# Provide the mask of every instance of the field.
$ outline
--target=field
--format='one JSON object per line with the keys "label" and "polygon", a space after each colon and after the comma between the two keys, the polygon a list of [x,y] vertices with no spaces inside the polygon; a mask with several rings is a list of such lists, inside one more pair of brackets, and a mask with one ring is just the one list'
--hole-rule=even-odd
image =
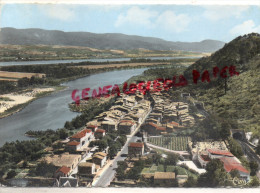
{"label": "field", "polygon": [[190,137],[180,136],[182,137],[178,137],[174,136],[176,137],[152,137],[148,138],[148,142],[154,145],[166,148],[171,150],[178,151],[186,151],[188,146],[188,142],[190,141]]}
{"label": "field", "polygon": [[16,79],[25,78],[23,77],[31,78],[33,76],[37,77],[41,77],[42,78],[47,76],[45,74],[37,73],[32,73],[18,72],[14,72],[0,71],[0,78],[3,79]]}
{"label": "field", "polygon": [[0,61],[13,61],[48,60],[54,60],[77,59],[102,58],[120,58],[129,57],[133,58],[144,57],[165,57],[188,56],[206,56],[210,53],[203,53],[183,51],[154,50],[136,49],[132,50],[104,50],[87,47],[75,46],[63,46],[53,45],[55,46],[47,45],[0,45]]}
{"label": "field", "polygon": [[[148,63],[127,63],[111,64],[94,65],[75,66],[75,67],[91,69],[109,68],[117,68],[130,66],[128,67],[148,66],[165,65],[169,65],[171,63],[169,62],[148,62],[150,63],[146,62]],[[191,62],[190,64],[192,64]]]}
{"label": "field", "polygon": [[162,165],[157,165],[159,166],[153,165],[150,167],[146,167],[142,170],[141,174],[152,174],[156,172],[175,172],[177,176],[178,175],[186,175],[194,177],[195,179],[199,176],[198,175],[180,166],[168,165],[166,168]]}

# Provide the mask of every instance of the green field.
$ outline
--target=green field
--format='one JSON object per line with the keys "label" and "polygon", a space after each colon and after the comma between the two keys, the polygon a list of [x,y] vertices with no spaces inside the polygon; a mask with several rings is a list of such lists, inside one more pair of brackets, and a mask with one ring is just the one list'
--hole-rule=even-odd
{"label": "green field", "polygon": [[193,173],[190,171],[180,166],[176,166],[170,165],[165,168],[165,169],[164,171],[164,166],[162,165],[157,165],[159,166],[153,165],[149,168],[149,167],[144,168],[141,173],[141,174],[145,174],[149,173],[151,174],[157,172],[173,172],[177,175],[186,175],[194,177],[195,179],[199,176],[197,174]]}
{"label": "green field", "polygon": [[182,136],[178,137],[174,136],[175,137],[152,137],[148,138],[148,142],[154,145],[166,148],[171,150],[178,151],[186,151],[188,147],[188,142],[190,141],[190,137]]}

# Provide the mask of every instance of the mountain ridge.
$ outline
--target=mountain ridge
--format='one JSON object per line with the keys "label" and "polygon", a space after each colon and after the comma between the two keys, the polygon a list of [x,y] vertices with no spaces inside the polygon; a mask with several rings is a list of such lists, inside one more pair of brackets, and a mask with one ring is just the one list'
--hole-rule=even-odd
{"label": "mountain ridge", "polygon": [[45,45],[57,45],[80,46],[89,47],[99,49],[110,49],[129,50],[141,48],[152,50],[178,50],[182,51],[205,52],[213,52],[223,47],[225,43],[217,40],[203,40],[199,42],[175,42],[164,40],[160,38],[152,37],[146,37],[135,35],[128,35],[120,33],[108,33],[100,34],[88,32],[66,32],[59,30],[47,30],[36,28],[21,29],[11,28],[2,28],[0,32],[0,44],[23,45],[36,45],[40,44]]}

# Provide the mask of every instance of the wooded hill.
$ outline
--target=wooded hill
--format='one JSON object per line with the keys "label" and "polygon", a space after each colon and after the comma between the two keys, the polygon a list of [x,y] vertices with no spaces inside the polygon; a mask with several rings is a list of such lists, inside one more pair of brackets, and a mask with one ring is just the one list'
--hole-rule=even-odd
{"label": "wooded hill", "polygon": [[[223,118],[230,119],[237,121],[240,129],[246,129],[247,131],[251,131],[260,138],[260,62],[260,35],[256,33],[252,33],[250,34],[238,37],[213,54],[209,57],[205,57],[199,60],[189,67],[185,72],[185,77],[189,80],[190,86],[185,88],[194,95],[201,101],[205,103],[206,110]],[[226,71],[227,78],[220,77],[219,73],[215,78],[212,71],[213,67],[217,66],[220,70],[224,67],[234,65],[239,75],[229,76],[229,70]],[[201,76],[205,70],[208,70],[211,82],[206,81],[202,82],[200,77],[197,84],[192,83],[192,72],[194,69],[198,70]]]}

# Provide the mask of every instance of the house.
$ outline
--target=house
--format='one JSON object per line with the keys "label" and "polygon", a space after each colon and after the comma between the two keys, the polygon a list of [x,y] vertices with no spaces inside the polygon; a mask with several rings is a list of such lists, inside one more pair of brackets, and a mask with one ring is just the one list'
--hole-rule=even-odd
{"label": "house", "polygon": [[134,113],[130,113],[125,117],[129,117],[135,121],[135,122],[140,124],[141,123],[143,118]]}
{"label": "house", "polygon": [[134,121],[128,120],[121,120],[118,126],[118,132],[119,130],[120,134],[124,134],[128,135],[132,133],[136,128],[136,123]]}
{"label": "house", "polygon": [[205,168],[209,161],[211,161],[210,157],[208,155],[202,154],[198,156],[198,160],[202,168]]}
{"label": "house", "polygon": [[125,105],[131,106],[135,106],[137,103],[136,99],[135,101],[135,96],[129,96],[125,98],[124,97],[123,101]]}
{"label": "house", "polygon": [[228,151],[227,150],[211,149],[206,150],[208,151],[208,155],[210,159],[217,159],[223,157],[234,157],[234,155]]}
{"label": "house", "polygon": [[107,154],[102,152],[98,152],[94,154],[92,158],[93,163],[95,163],[95,164],[100,166],[101,169],[106,163],[107,159]]}
{"label": "house", "polygon": [[57,179],[61,177],[68,177],[71,171],[71,169],[69,167],[63,166],[59,168],[59,170],[58,168],[54,174],[54,178],[58,178]]}
{"label": "house", "polygon": [[158,125],[154,123],[150,122],[146,123],[142,126],[142,129],[148,133],[150,135],[160,135],[162,131],[163,132],[166,132],[166,128]]}
{"label": "house", "polygon": [[106,130],[101,129],[97,129],[94,134],[94,135],[96,139],[100,139],[104,137],[106,132],[104,131]]}
{"label": "house", "polygon": [[[70,137],[70,141],[75,141],[81,143],[77,145],[80,147],[78,148],[80,148],[90,141],[93,137],[93,134],[91,129],[83,129],[83,130]],[[75,143],[74,144],[75,146]]]}
{"label": "house", "polygon": [[78,187],[78,179],[76,178],[64,177],[60,177],[58,181],[57,179],[56,186],[59,187]]}
{"label": "house", "polygon": [[246,180],[248,182],[250,179],[250,172],[241,165],[241,164],[236,157],[222,157],[218,159],[223,162],[224,168],[228,173],[232,171],[233,170],[237,170],[239,172],[240,178],[241,179]]}
{"label": "house", "polygon": [[66,152],[67,153],[65,153],[58,155],[50,155],[43,158],[43,161],[46,161],[47,163],[51,163],[56,166],[59,167],[65,166],[71,169],[72,170],[77,166],[81,159],[81,155],[74,154],[70,154]]}
{"label": "house", "polygon": [[128,156],[130,157],[134,156],[134,157],[143,155],[144,153],[144,143],[136,142],[132,143],[131,142],[128,146]]}
{"label": "house", "polygon": [[146,123],[151,122],[155,124],[158,124],[158,120],[151,118],[147,118],[145,121]]}
{"label": "house", "polygon": [[101,125],[102,129],[103,129],[108,132],[111,131],[117,130],[118,122],[114,120],[105,120],[101,122]]}
{"label": "house", "polygon": [[161,122],[163,117],[162,114],[163,113],[150,113],[149,117],[155,119],[159,121],[157,122]]}
{"label": "house", "polygon": [[203,141],[205,142],[196,142],[195,147],[191,149],[192,156],[192,160],[198,160],[198,155],[203,154],[204,154],[208,155],[208,151],[206,150],[210,149],[227,150],[228,150],[224,142],[222,141],[217,141],[209,142]]}
{"label": "house", "polygon": [[80,142],[76,141],[70,141],[66,144],[65,149],[66,151],[70,152],[74,152],[80,149],[81,147],[81,146]]}
{"label": "house", "polygon": [[81,176],[89,176],[94,175],[96,171],[95,167],[95,163],[85,162],[84,163],[80,163],[78,166],[78,174]]}
{"label": "house", "polygon": [[165,187],[169,186],[173,186],[174,185],[175,177],[175,173],[173,172],[155,172],[154,177],[154,183],[155,185],[164,187],[167,186]]}

